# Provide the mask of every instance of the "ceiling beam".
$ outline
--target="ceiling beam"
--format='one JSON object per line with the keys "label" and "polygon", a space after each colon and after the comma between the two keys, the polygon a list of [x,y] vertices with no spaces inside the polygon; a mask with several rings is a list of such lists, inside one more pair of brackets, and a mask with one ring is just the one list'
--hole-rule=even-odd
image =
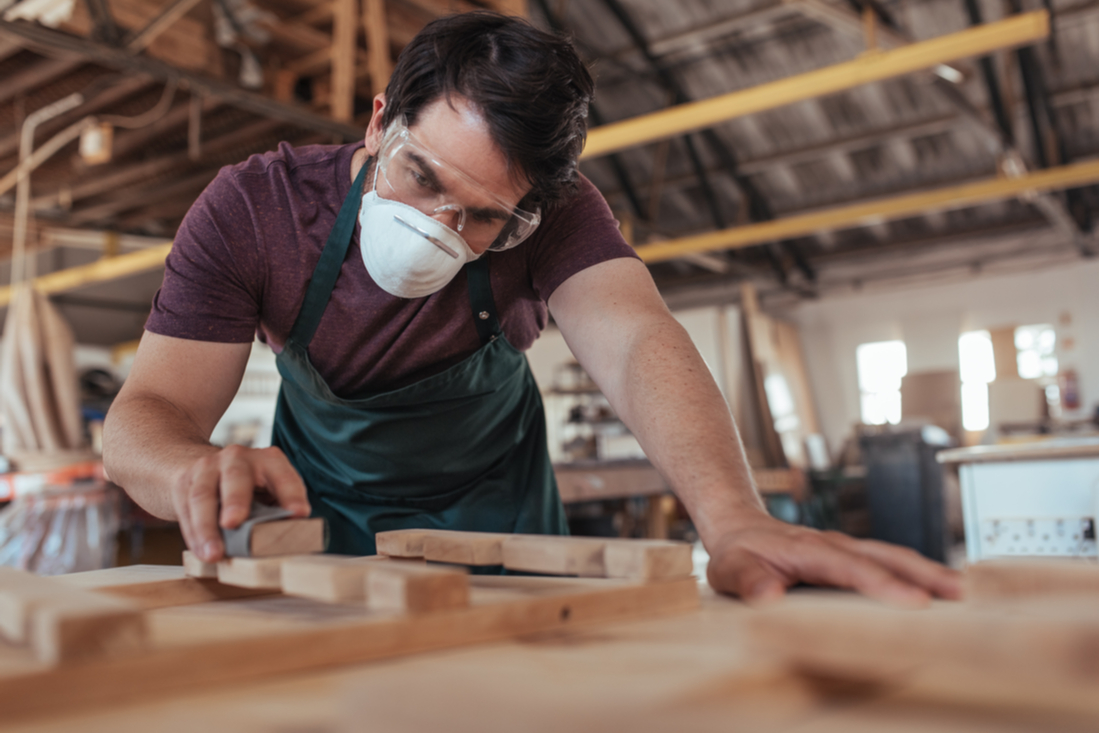
{"label": "ceiling beam", "polygon": [[48,83],[61,76],[67,74],[83,64],[83,61],[70,58],[49,58],[41,60],[19,72],[6,77],[0,84],[0,103],[4,103],[20,94]]}
{"label": "ceiling beam", "polygon": [[197,4],[200,0],[175,0],[172,4],[155,17],[130,40],[125,46],[130,53],[138,53],[145,48],[174,23],[185,15]]}
{"label": "ceiling beam", "polygon": [[14,36],[29,47],[43,49],[48,53],[76,54],[89,61],[123,71],[148,74],[161,81],[187,82],[192,93],[220,99],[226,103],[254,113],[293,124],[311,130],[337,136],[348,142],[358,140],[362,135],[362,128],[326,118],[298,106],[278,102],[262,94],[245,90],[228,83],[211,79],[179,69],[153,58],[133,56],[125,51],[27,23],[0,20],[0,38]]}
{"label": "ceiling beam", "polygon": [[[162,267],[172,245],[170,241],[165,243],[132,253],[101,259],[89,264],[57,271],[33,279],[34,288],[47,295],[72,290],[92,284],[114,280]],[[12,296],[11,286],[0,287],[0,307],[5,307],[10,303]]]}
{"label": "ceiling beam", "polygon": [[1037,11],[890,50],[868,52],[850,61],[755,87],[673,107],[590,130],[582,158],[591,158],[688,132],[708,128],[725,121],[809,99],[817,98],[869,83],[896,77],[960,59],[1018,46],[1044,39],[1049,35],[1049,15],[1044,11]]}
{"label": "ceiling beam", "polygon": [[805,236],[821,231],[847,228],[903,218],[928,212],[962,208],[1037,192],[1057,190],[1096,183],[1100,175],[1100,161],[1094,160],[1026,174],[1017,178],[994,178],[973,183],[857,203],[819,211],[789,216],[767,222],[721,230],[638,247],[636,251],[643,261],[650,263],[675,259],[690,253],[703,253],[748,247],[783,238]]}

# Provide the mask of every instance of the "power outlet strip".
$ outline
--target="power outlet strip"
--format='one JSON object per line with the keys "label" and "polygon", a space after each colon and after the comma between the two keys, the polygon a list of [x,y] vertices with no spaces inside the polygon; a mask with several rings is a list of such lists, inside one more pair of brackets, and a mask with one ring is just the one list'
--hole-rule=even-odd
{"label": "power outlet strip", "polygon": [[1085,517],[1056,518],[993,518],[984,520],[981,525],[981,551],[983,556],[1098,556],[1095,518]]}

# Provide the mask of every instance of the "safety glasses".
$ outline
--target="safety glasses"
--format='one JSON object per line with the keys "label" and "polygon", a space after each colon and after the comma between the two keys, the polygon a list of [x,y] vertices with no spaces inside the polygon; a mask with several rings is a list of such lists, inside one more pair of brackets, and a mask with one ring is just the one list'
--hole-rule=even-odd
{"label": "safety glasses", "polygon": [[503,251],[516,246],[529,237],[540,223],[540,212],[523,210],[496,196],[461,171],[447,163],[417,140],[402,121],[396,121],[387,132],[378,155],[375,188],[380,197],[400,201],[442,221],[459,233],[474,251]]}

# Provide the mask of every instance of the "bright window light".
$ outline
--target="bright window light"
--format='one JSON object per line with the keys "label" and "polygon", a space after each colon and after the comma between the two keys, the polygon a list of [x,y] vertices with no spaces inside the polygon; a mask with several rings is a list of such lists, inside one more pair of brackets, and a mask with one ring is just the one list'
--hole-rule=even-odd
{"label": "bright window light", "polygon": [[1020,377],[1026,379],[1040,378],[1046,376],[1055,376],[1058,372],[1058,360],[1054,354],[1057,338],[1053,327],[1047,323],[1017,327],[1014,337],[1017,352],[1017,368]]}
{"label": "bright window light", "polygon": [[978,383],[987,384],[996,378],[994,355],[990,332],[982,330],[963,333],[959,339],[960,379],[964,383]]}
{"label": "bright window light", "polygon": [[981,382],[964,382],[961,389],[962,407],[962,419],[964,431],[985,431],[989,426],[989,397],[988,384]]}
{"label": "bright window light", "polygon": [[983,431],[989,427],[989,404],[988,383],[996,378],[995,362],[991,337],[988,331],[981,330],[964,333],[960,336],[958,344],[961,382],[961,403],[963,428],[968,431]]}
{"label": "bright window light", "polygon": [[898,424],[901,419],[901,380],[907,372],[907,354],[904,342],[899,340],[861,344],[856,349],[858,377],[861,395],[861,419],[866,424]]}

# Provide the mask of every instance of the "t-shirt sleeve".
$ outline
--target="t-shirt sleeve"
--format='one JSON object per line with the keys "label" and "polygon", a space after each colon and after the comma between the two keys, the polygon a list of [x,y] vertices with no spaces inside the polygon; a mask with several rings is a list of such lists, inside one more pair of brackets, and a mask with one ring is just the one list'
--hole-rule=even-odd
{"label": "t-shirt sleeve", "polygon": [[204,341],[241,343],[253,341],[259,322],[263,277],[258,248],[257,234],[251,209],[231,168],[225,168],[203,192],[182,221],[167,259],[164,280],[153,301],[152,310],[144,328],[160,335]]}
{"label": "t-shirt sleeve", "polygon": [[578,193],[549,212],[536,234],[538,246],[531,248],[530,270],[535,291],[543,301],[547,303],[554,290],[573,275],[602,262],[625,257],[639,259],[633,248],[622,237],[618,224],[602,195],[586,177],[580,175]]}

